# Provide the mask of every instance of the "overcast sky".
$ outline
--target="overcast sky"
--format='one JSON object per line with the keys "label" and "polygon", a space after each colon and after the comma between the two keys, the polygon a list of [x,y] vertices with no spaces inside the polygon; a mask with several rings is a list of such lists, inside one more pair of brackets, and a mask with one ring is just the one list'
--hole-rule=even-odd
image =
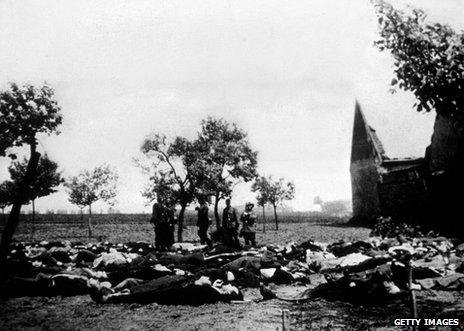
{"label": "overcast sky", "polygon": [[[369,122],[377,131],[389,156],[422,156],[429,142],[434,118],[433,114],[418,114],[412,110],[413,99],[410,94],[400,92],[393,95],[388,92],[392,74],[392,62],[388,53],[379,53],[372,45],[377,33],[376,17],[368,0],[274,1],[112,1],[0,1],[0,85],[3,90],[9,81],[39,83],[46,81],[54,87],[64,118],[60,136],[40,137],[40,148],[58,162],[66,177],[107,162],[117,168],[120,176],[117,208],[123,212],[150,211],[139,193],[146,179],[132,162],[144,137],[153,131],[174,135],[194,136],[202,119],[211,114],[235,122],[248,132],[251,144],[259,153],[259,172],[295,181],[297,198],[290,204],[300,210],[314,209],[313,198],[319,194],[323,200],[351,199],[349,168],[351,135],[355,99],[359,100]],[[464,28],[464,2],[460,0],[406,1],[426,10],[431,20],[447,23],[458,29]],[[37,209],[74,209],[62,191],[37,201]],[[247,185],[241,185],[234,193],[234,205],[253,198]],[[9,160],[4,158],[0,162],[0,179],[6,179]]]}

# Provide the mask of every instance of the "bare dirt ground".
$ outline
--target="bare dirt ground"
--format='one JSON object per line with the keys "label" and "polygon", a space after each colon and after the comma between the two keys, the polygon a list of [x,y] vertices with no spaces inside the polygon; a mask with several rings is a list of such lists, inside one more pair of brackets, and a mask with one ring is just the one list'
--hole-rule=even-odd
{"label": "bare dirt ground", "polygon": [[[279,223],[279,230],[275,232],[275,223],[266,223],[266,232],[262,233],[263,223],[257,224],[257,244],[283,244],[291,242],[301,242],[312,239],[316,241],[331,242],[342,239],[349,240],[365,239],[370,232],[367,228],[344,227],[343,223],[346,219],[330,219],[308,218],[308,222],[286,223]],[[62,218],[58,215],[40,215],[34,227],[26,218],[20,225],[14,239],[22,241],[41,240],[54,241],[52,240],[88,241],[87,222],[86,217],[81,221],[78,215],[66,215]],[[92,219],[92,228],[93,236],[92,241],[99,241],[121,242],[136,241],[153,242],[154,238],[153,226],[149,223],[150,215],[119,215],[107,220],[107,215],[95,215]],[[183,241],[198,241],[197,227],[189,224],[184,231]],[[35,229],[33,238],[31,231]],[[215,229],[214,223],[210,228]]]}
{"label": "bare dirt ground", "polygon": [[[410,318],[409,309],[405,302],[397,301],[380,306],[357,306],[346,303],[320,300],[298,304],[276,300],[272,300],[258,303],[228,304],[223,303],[203,305],[198,307],[182,306],[165,306],[153,304],[145,305],[134,304],[98,305],[87,296],[78,296],[63,298],[58,297],[48,298],[24,298],[12,299],[2,303],[0,310],[0,327],[5,330],[131,330],[282,330],[281,319],[282,309],[288,309],[291,315],[290,324],[292,330],[390,330],[395,329],[393,322],[395,318]],[[443,306],[451,306],[464,300],[464,295],[457,298],[447,293],[438,293],[435,297],[419,294],[419,316],[434,318],[440,316]],[[244,295],[259,298],[258,290],[248,290]],[[455,315],[451,318],[460,318],[464,317]]]}
{"label": "bare dirt ground", "polygon": [[[233,304],[222,303],[203,305],[199,307],[127,304],[110,304],[102,305],[94,303],[89,296],[21,298],[7,300],[0,303],[0,330],[88,330],[153,330],[278,330],[282,328],[281,318],[283,309],[290,310],[290,323],[292,330],[364,330],[368,329],[389,330],[394,329],[393,319],[398,318],[411,318],[407,302],[396,301],[380,307],[357,306],[346,303],[321,300],[301,303],[285,302],[277,299],[263,302],[253,302],[261,298],[258,289],[245,289],[244,296],[252,302]],[[282,225],[279,231],[268,230],[265,234],[259,233],[257,237],[259,243],[284,244],[288,242],[300,242],[310,239],[321,241],[353,240],[367,238],[369,229],[344,227],[317,223],[294,223]],[[118,242],[143,240],[149,242],[153,240],[153,233],[150,225],[142,222],[122,222],[110,224],[96,224],[95,235],[109,241]],[[56,224],[40,224],[36,230],[35,239],[56,240],[54,239],[86,240],[82,225]],[[464,295],[458,298],[448,293],[419,293],[419,315],[437,317],[442,311],[443,307],[462,302]],[[187,242],[197,240],[195,227],[191,226],[184,231]],[[22,226],[16,237],[19,240],[28,240],[30,236],[28,226]]]}

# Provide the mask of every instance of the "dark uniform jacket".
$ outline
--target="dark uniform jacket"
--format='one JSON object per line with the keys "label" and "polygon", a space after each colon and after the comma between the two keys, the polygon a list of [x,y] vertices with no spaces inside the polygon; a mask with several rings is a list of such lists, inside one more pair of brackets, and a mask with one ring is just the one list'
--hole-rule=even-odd
{"label": "dark uniform jacket", "polygon": [[243,212],[241,216],[242,228],[242,230],[240,231],[247,233],[251,233],[255,232],[256,215],[252,212]]}
{"label": "dark uniform jacket", "polygon": [[155,204],[154,202],[152,213],[152,217],[150,221],[152,224],[156,225],[165,221],[164,213],[164,209],[162,205],[156,202]]}
{"label": "dark uniform jacket", "polygon": [[223,227],[227,229],[238,229],[239,225],[236,210],[231,206],[229,207],[225,207],[223,211]]}
{"label": "dark uniform jacket", "polygon": [[197,225],[199,227],[208,227],[209,225],[208,207],[206,203],[201,205],[197,209],[198,214]]}

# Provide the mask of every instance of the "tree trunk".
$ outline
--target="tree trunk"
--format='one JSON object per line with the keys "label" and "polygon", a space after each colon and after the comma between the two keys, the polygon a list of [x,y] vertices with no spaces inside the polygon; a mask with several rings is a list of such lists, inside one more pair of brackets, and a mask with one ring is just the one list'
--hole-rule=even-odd
{"label": "tree trunk", "polygon": [[34,224],[35,220],[35,199],[33,199],[32,202],[32,221]]}
{"label": "tree trunk", "polygon": [[265,205],[263,203],[262,209],[263,207],[263,233],[267,232],[266,231],[265,227],[266,223],[265,209]]}
{"label": "tree trunk", "polygon": [[183,203],[185,204],[181,204],[181,208],[178,217],[178,229],[177,238],[178,242],[182,242],[183,240],[183,233],[184,217],[185,211],[187,204]]}
{"label": "tree trunk", "polygon": [[221,222],[218,209],[218,205],[220,200],[219,193],[218,191],[215,196],[214,214],[216,223],[216,228],[219,229],[221,228]]}
{"label": "tree trunk", "polygon": [[2,234],[2,238],[0,246],[0,259],[3,260],[7,256],[12,238],[19,222],[19,218],[22,204],[26,197],[28,193],[30,185],[35,179],[38,162],[40,158],[40,153],[36,152],[36,144],[35,142],[30,145],[31,155],[27,167],[25,175],[19,186],[16,194],[14,200],[6,225]]}
{"label": "tree trunk", "polygon": [[87,207],[89,207],[89,211],[88,226],[88,234],[89,242],[90,242],[92,235],[92,230],[91,215],[92,215],[91,208],[91,204]]}
{"label": "tree trunk", "polygon": [[275,223],[276,230],[278,230],[278,219],[276,210],[276,206],[277,205],[273,204],[274,213]]}
{"label": "tree trunk", "polygon": [[33,199],[32,202],[32,216],[31,233],[31,241],[33,241],[35,233],[35,199]]}

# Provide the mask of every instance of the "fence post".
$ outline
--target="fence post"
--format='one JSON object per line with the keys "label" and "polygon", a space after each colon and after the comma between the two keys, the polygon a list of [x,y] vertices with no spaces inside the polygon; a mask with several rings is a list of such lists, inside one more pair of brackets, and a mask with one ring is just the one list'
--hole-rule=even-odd
{"label": "fence post", "polygon": [[290,313],[288,309],[284,309],[283,311],[282,309],[282,331],[290,331],[290,321],[289,323],[290,317]]}
{"label": "fence post", "polygon": [[[414,319],[417,319],[417,304],[416,300],[415,293],[412,287],[413,282],[412,275],[412,268],[411,261],[410,259],[407,263],[408,279],[408,285],[410,294],[411,308],[412,314]],[[413,331],[417,330],[415,325],[414,324],[413,329]]]}

